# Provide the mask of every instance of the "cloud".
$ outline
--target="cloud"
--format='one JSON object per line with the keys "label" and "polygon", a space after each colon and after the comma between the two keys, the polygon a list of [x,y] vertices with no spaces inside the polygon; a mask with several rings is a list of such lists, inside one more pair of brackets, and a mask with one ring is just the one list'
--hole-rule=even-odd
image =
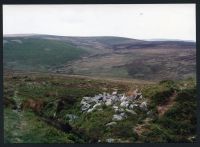
{"label": "cloud", "polygon": [[3,34],[23,34],[27,33],[48,34],[58,35],[75,36],[119,36],[132,38],[145,39],[161,38],[172,39],[176,39],[195,40],[196,36],[195,8],[195,4],[131,4],[127,5],[3,5]]}

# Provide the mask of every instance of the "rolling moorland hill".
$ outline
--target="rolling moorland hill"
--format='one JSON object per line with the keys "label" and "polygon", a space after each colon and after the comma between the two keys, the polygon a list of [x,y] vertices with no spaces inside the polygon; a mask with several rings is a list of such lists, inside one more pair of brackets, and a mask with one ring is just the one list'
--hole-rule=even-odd
{"label": "rolling moorland hill", "polygon": [[194,42],[178,41],[148,41],[119,37],[106,36],[98,37],[71,37],[47,35],[11,35],[3,37],[3,57],[4,69],[20,70],[25,71],[38,71],[69,74],[74,75],[85,75],[103,77],[137,79],[158,81],[164,79],[181,79],[189,77],[195,77],[196,49],[196,45]]}
{"label": "rolling moorland hill", "polygon": [[197,106],[196,97],[196,81],[195,77],[196,69],[196,51],[194,42],[174,41],[147,41],[118,37],[70,37],[46,35],[12,35],[3,37],[3,53],[4,75],[3,89],[4,117],[4,142],[7,143],[159,143],[192,143],[196,142],[196,131],[197,125],[196,110]]}
{"label": "rolling moorland hill", "polygon": [[4,139],[5,143],[150,143],[172,143],[185,142],[190,143],[196,141],[196,126],[197,122],[196,113],[197,104],[196,99],[196,83],[194,79],[190,79],[173,82],[174,81],[164,81],[154,84],[149,84],[129,82],[117,82],[105,80],[99,80],[87,78],[75,77],[51,74],[33,74],[21,73],[19,74],[11,72],[4,75],[4,94],[3,98],[4,104]]}

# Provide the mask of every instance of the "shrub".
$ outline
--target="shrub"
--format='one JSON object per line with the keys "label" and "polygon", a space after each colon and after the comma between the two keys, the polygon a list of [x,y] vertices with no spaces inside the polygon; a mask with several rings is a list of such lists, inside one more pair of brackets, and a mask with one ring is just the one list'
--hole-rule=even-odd
{"label": "shrub", "polygon": [[167,88],[162,91],[158,92],[154,95],[154,97],[153,95],[151,99],[153,104],[156,105],[161,105],[165,103],[168,99],[174,92],[174,89],[172,88]]}

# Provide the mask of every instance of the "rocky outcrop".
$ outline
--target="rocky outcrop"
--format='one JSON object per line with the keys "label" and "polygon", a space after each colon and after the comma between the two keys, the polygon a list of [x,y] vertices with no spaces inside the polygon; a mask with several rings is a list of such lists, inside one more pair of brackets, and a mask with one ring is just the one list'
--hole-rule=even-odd
{"label": "rocky outcrop", "polygon": [[148,111],[147,104],[147,103],[141,92],[137,89],[130,93],[126,96],[125,94],[120,94],[116,91],[112,92],[112,94],[106,93],[96,95],[93,97],[83,97],[80,104],[81,104],[81,111],[84,113],[90,113],[94,111],[100,111],[104,109],[100,108],[104,105],[108,107],[112,107],[115,113],[113,116],[112,121],[119,121],[127,118],[126,112],[132,115],[137,115],[137,113],[133,110],[135,109],[139,109],[143,111]]}

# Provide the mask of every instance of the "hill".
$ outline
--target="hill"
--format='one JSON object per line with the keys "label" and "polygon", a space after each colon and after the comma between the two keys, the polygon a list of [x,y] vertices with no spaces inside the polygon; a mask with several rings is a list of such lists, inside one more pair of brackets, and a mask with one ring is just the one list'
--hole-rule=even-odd
{"label": "hill", "polygon": [[112,81],[92,79],[88,78],[66,76],[50,74],[26,74],[6,73],[4,77],[4,95],[3,99],[4,103],[4,139],[5,143],[149,143],[193,143],[196,139],[196,129],[197,125],[196,110],[197,106],[196,97],[196,84],[194,79],[188,79],[180,81],[162,81],[156,84]]}
{"label": "hill", "polygon": [[4,37],[3,55],[4,69],[8,69],[30,71],[38,71],[58,73],[93,76],[108,77],[150,80],[175,79],[181,79],[189,77],[195,77],[196,69],[196,48],[194,42],[178,41],[149,41],[120,37],[107,36],[95,37],[72,37],[64,36],[42,35],[13,35]]}

